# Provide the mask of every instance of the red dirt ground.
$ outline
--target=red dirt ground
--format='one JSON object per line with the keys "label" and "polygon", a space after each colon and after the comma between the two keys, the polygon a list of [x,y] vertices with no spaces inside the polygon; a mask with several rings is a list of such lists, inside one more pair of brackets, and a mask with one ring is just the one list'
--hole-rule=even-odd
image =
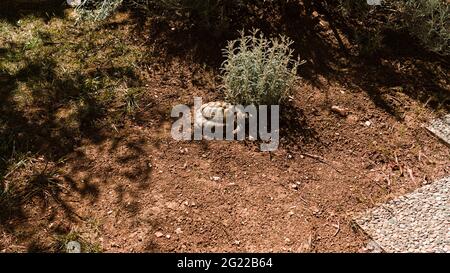
{"label": "red dirt ground", "polygon": [[[41,220],[28,220],[37,236],[45,236],[56,228],[69,229],[77,227],[101,244],[104,251],[124,252],[133,251],[169,252],[196,251],[280,252],[335,251],[355,252],[363,251],[367,238],[357,230],[351,221],[352,215],[420,186],[425,180],[430,182],[449,173],[450,151],[432,136],[409,113],[402,123],[375,106],[363,91],[352,91],[331,83],[320,90],[307,84],[300,85],[295,96],[296,106],[304,111],[309,129],[313,132],[314,138],[299,136],[282,144],[279,150],[270,155],[266,152],[260,152],[257,143],[223,142],[177,142],[170,137],[170,123],[161,121],[151,105],[141,110],[146,116],[141,118],[142,125],[128,124],[100,143],[84,142],[66,162],[64,177],[67,186],[76,189],[66,193],[63,198],[73,212],[81,217],[68,222],[66,217],[54,217],[62,212],[57,204],[46,208]],[[164,85],[149,85],[149,97],[159,96],[152,105],[178,102]],[[349,109],[352,114],[345,119],[329,111],[329,101]],[[184,90],[180,88],[179,93],[202,94],[200,90]],[[302,154],[322,156],[327,164]],[[90,221],[98,221],[97,231],[93,232]],[[372,122],[369,127],[363,124],[366,120]],[[211,180],[213,176],[221,177],[218,181]],[[164,235],[158,238],[155,234],[159,231]],[[411,169],[413,178],[407,173]],[[420,117],[426,120],[429,115]]]}
{"label": "red dirt ground", "polygon": [[[0,247],[1,251],[55,251],[55,235],[76,231],[87,241],[99,244],[102,250],[110,252],[364,252],[368,239],[352,222],[353,215],[440,178],[450,173],[450,150],[424,129],[422,125],[435,116],[434,112],[422,102],[397,90],[394,85],[376,85],[377,93],[396,111],[394,115],[381,106],[369,90],[372,68],[350,65],[332,77],[319,74],[312,80],[303,79],[296,87],[290,105],[280,109],[286,115],[282,122],[281,143],[279,149],[271,154],[259,151],[258,142],[192,141],[176,142],[170,135],[170,108],[179,103],[193,104],[193,96],[201,96],[205,102],[220,99],[220,94],[214,91],[215,78],[205,71],[202,84],[195,84],[197,65],[174,57],[170,62],[162,63],[163,70],[149,69],[143,73],[146,90],[137,115],[118,128],[104,128],[82,142],[60,167],[62,171],[57,177],[64,186],[59,200],[45,203],[29,201],[23,208],[23,216],[10,219],[4,230],[14,226],[14,232],[5,232]],[[332,111],[331,105],[347,109],[346,117]],[[413,88],[424,88],[412,82]]]}

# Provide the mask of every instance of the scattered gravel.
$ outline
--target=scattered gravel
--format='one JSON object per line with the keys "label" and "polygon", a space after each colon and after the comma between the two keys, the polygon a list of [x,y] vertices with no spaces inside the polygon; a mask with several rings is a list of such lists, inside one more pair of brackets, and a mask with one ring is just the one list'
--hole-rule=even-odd
{"label": "scattered gravel", "polygon": [[427,129],[441,139],[450,145],[450,114],[449,114],[439,119],[437,119],[431,122]]}
{"label": "scattered gravel", "polygon": [[411,193],[393,200],[378,207],[372,209],[355,219],[356,223],[386,252],[425,252],[450,253],[450,177],[448,177],[418,189]]}
{"label": "scattered gravel", "polygon": [[375,241],[371,240],[372,241],[369,241],[367,245],[365,250],[367,251],[365,252],[376,253],[381,253],[384,251],[381,248]]}

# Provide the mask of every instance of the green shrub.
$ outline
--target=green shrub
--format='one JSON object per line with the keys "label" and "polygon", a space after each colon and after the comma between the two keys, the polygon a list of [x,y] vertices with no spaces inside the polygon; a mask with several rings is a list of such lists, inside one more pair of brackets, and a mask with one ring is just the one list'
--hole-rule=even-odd
{"label": "green shrub", "polygon": [[[402,0],[382,1],[381,6],[374,7],[367,4],[367,0],[340,0],[336,1],[328,1],[332,7],[335,7],[338,11],[345,23],[352,19],[358,20],[362,29],[358,31],[372,31],[372,36],[377,38],[376,32],[381,33],[381,30],[386,29],[397,30],[401,29],[405,30],[413,37],[417,38],[426,49],[445,55],[450,55],[450,5],[448,1],[444,0]],[[371,43],[371,45],[376,45],[376,43]],[[378,43],[379,39],[374,41]]]}
{"label": "green shrub", "polygon": [[77,12],[80,16],[80,19],[89,20],[95,20],[93,21],[103,20],[107,18],[115,12],[122,4],[124,0],[82,0],[80,5],[76,7]]}
{"label": "green shrub", "polygon": [[397,1],[399,10],[402,10],[403,24],[410,33],[412,35],[418,38],[425,47],[433,51],[447,55],[450,54],[450,6],[447,0],[408,0],[404,1]]}
{"label": "green shrub", "polygon": [[238,103],[246,105],[253,104],[265,104],[267,105],[278,104],[284,100],[289,94],[297,78],[297,70],[301,59],[293,60],[293,50],[289,48],[292,42],[289,38],[282,36],[270,40],[265,38],[263,34],[256,30],[247,36],[241,31],[241,37],[236,40],[229,42],[224,52],[225,60],[221,68],[222,72],[223,88],[226,98],[229,102]]}

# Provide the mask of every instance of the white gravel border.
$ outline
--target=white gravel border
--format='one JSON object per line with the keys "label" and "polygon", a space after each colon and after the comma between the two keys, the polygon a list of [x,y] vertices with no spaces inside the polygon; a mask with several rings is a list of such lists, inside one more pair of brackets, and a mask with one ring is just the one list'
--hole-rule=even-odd
{"label": "white gravel border", "polygon": [[443,117],[439,119],[433,120],[426,128],[435,135],[440,138],[448,144],[450,145],[450,114],[448,114]]}
{"label": "white gravel border", "polygon": [[417,252],[450,253],[450,176],[418,189],[411,193],[388,202],[372,209],[356,218],[355,221],[385,252],[397,252],[406,253]]}

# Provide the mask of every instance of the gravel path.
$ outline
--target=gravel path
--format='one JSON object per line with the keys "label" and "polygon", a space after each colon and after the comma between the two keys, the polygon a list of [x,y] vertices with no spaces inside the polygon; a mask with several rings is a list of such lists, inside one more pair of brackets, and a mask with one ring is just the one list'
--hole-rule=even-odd
{"label": "gravel path", "polygon": [[450,145],[450,114],[447,115],[439,119],[437,119],[431,122],[429,126],[425,127],[438,137]]}
{"label": "gravel path", "polygon": [[355,219],[356,223],[386,252],[425,252],[450,253],[450,177],[448,177],[418,189],[411,193],[393,200],[378,207],[372,209]]}

